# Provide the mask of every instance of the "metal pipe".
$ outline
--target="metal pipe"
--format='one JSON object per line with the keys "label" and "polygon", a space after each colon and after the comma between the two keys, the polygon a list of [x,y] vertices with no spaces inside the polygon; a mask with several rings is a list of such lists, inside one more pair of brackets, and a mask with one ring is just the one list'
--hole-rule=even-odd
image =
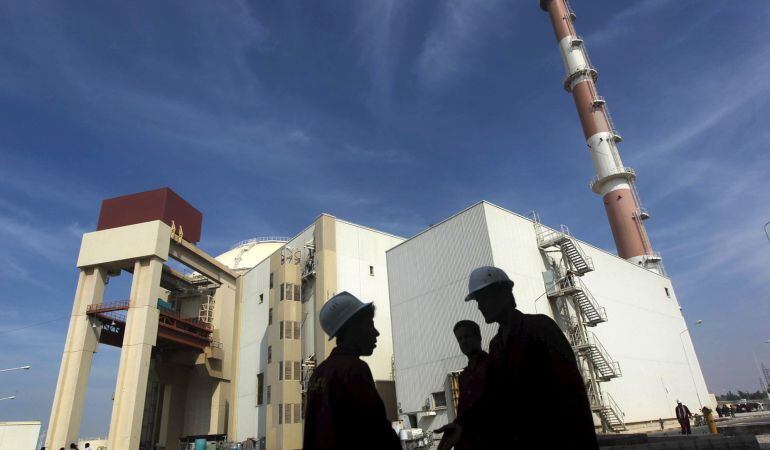
{"label": "metal pipe", "polygon": [[602,196],[610,226],[619,256],[634,263],[662,273],[659,255],[653,251],[642,221],[649,217],[641,205],[634,185],[636,177],[635,172],[623,164],[616,145],[622,140],[614,126],[605,101],[598,93],[595,83],[598,73],[591,63],[583,41],[577,34],[573,25],[575,16],[565,0],[540,0],[540,7],[549,14],[566,72],[563,88],[572,93],[596,175],[591,184],[592,191]]}

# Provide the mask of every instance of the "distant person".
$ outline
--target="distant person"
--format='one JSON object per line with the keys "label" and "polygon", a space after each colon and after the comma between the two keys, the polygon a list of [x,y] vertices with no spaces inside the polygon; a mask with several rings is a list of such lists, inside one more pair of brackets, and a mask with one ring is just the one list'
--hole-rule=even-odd
{"label": "distant person", "polygon": [[690,418],[693,416],[687,406],[682,404],[681,402],[677,400],[677,405],[675,411],[676,417],[680,425],[682,435],[687,435],[691,434]]}
{"label": "distant person", "polygon": [[77,444],[73,443],[71,443],[70,446],[70,450],[78,450],[78,448]]}
{"label": "distant person", "polygon": [[375,309],[373,304],[363,302],[348,292],[343,292],[331,298],[320,310],[320,325],[330,339],[336,338],[336,346],[329,355],[314,371],[309,381],[304,429],[304,450],[350,450],[364,448],[376,450],[401,450],[400,441],[387,418],[384,404],[376,390],[372,374],[367,364],[359,358],[373,354],[379,332],[375,329],[373,320]]}
{"label": "distant person", "polygon": [[723,410],[721,405],[717,405],[716,410],[717,413],[719,418],[723,417]]}
{"label": "distant person", "polygon": [[[468,359],[468,363],[459,376],[459,396],[457,416],[462,415],[464,411],[471,408],[479,399],[483,390],[486,365],[488,353],[482,350],[480,326],[471,320],[463,320],[456,323],[453,328],[453,332],[458,342],[461,351]],[[481,447],[478,443],[483,440],[483,436],[471,436],[470,429],[468,434],[464,433],[454,448],[458,450],[470,450]]]}
{"label": "distant person", "polygon": [[90,443],[85,443],[84,448],[85,449],[90,449]]}
{"label": "distant person", "polygon": [[[464,300],[476,300],[477,306],[487,323],[499,323],[499,331],[490,344],[484,388],[480,399],[453,422],[435,431],[445,433],[439,445],[439,450],[448,450],[459,441],[465,432],[473,436],[483,435],[490,440],[480,448],[497,450],[538,448],[555,449],[598,449],[592,414],[583,381],[571,346],[555,322],[545,315],[529,315],[518,311],[512,289],[514,284],[503,270],[495,267],[481,267],[471,272],[469,279],[469,293]],[[530,406],[526,410],[516,406],[522,404]]]}
{"label": "distant person", "polygon": [[729,405],[729,410],[731,418],[735,418],[735,414],[736,410],[735,406],[732,404]]}

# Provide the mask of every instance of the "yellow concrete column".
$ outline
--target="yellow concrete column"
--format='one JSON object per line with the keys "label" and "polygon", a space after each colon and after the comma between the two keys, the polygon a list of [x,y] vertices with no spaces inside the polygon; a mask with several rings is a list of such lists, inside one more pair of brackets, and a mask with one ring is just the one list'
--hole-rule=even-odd
{"label": "yellow concrete column", "polygon": [[320,364],[328,356],[335,345],[335,341],[329,341],[320,324],[320,311],[327,300],[337,293],[337,271],[336,248],[336,220],[333,216],[323,215],[316,221],[316,227],[314,233],[316,252],[317,268],[315,302],[316,312],[314,316],[315,324],[315,348],[316,364]]}
{"label": "yellow concrete column", "polygon": [[108,440],[109,450],[138,450],[140,441],[142,420],[149,372],[152,347],[156,344],[159,313],[157,306],[160,290],[160,282],[163,263],[157,256],[137,261],[134,265],[133,280],[131,289],[130,302],[122,348]]}
{"label": "yellow concrete column", "polygon": [[68,447],[70,443],[77,442],[82,415],[87,384],[93,357],[97,347],[100,329],[92,327],[86,312],[87,305],[102,303],[107,276],[106,270],[100,267],[88,267],[80,270],[79,278],[61,363],[45,444],[47,448]]}
{"label": "yellow concrete column", "polygon": [[227,404],[229,389],[229,383],[221,380],[213,380],[213,386],[211,398],[211,410],[209,426],[209,434],[221,434],[226,432]]}

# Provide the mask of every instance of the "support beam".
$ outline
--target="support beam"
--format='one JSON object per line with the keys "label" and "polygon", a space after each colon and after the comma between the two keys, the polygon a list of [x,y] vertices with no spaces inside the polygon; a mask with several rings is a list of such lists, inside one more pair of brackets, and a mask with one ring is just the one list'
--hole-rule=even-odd
{"label": "support beam", "polygon": [[130,301],[120,362],[107,447],[118,450],[138,450],[140,441],[144,406],[149,373],[152,348],[156,343],[158,327],[159,312],[156,306],[160,291],[160,282],[164,262],[156,256],[138,261],[134,264],[133,279],[130,297]]}
{"label": "support beam", "polygon": [[88,305],[102,303],[108,271],[99,266],[81,269],[59,373],[45,444],[47,448],[55,448],[68,447],[69,443],[77,442],[78,438],[88,380],[94,354],[96,351],[99,338],[99,328],[92,327],[86,312]]}
{"label": "support beam", "polygon": [[227,283],[235,285],[237,275],[224,265],[212,257],[206,254],[193,245],[183,241],[180,242],[172,240],[170,244],[169,255],[170,256],[183,264],[195,270],[207,278],[220,284]]}

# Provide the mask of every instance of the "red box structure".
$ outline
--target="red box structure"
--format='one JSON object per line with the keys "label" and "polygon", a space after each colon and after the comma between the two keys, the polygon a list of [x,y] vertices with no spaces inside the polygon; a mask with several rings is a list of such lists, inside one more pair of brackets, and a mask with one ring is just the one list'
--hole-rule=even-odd
{"label": "red box structure", "polygon": [[192,243],[196,243],[200,240],[202,225],[202,213],[195,208],[168,187],[103,200],[101,207],[97,227],[97,231],[156,220],[160,220],[169,225],[173,222],[177,229],[181,226],[183,230],[183,239]]}

